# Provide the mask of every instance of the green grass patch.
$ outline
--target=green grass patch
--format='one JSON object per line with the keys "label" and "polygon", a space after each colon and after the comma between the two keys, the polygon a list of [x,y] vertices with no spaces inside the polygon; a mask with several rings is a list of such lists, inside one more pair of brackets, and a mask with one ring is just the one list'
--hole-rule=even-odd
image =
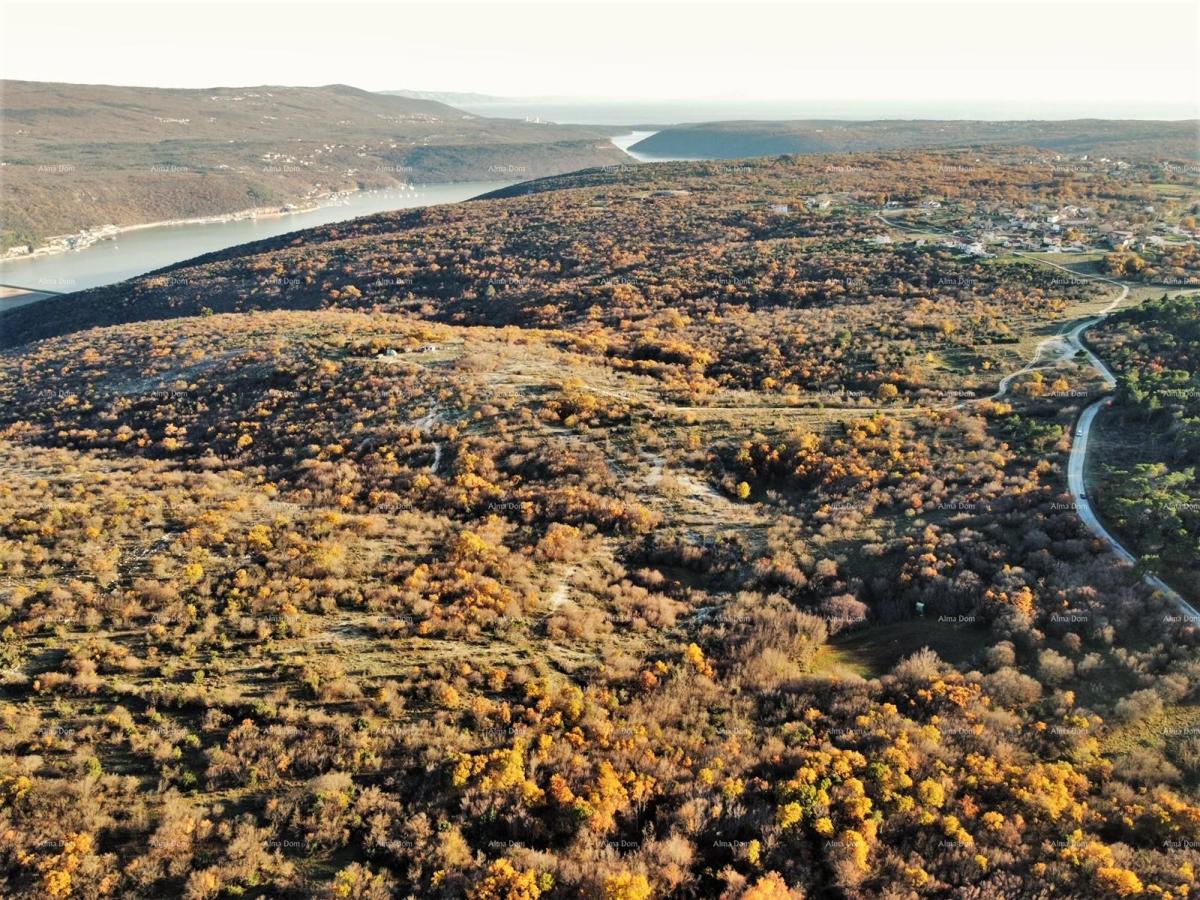
{"label": "green grass patch", "polygon": [[967,622],[940,622],[934,617],[879,625],[835,636],[819,654],[815,666],[817,672],[827,674],[850,672],[866,678],[882,676],[892,669],[896,663],[928,646],[944,660],[957,666],[969,663],[977,654],[991,645],[991,636],[986,629]]}

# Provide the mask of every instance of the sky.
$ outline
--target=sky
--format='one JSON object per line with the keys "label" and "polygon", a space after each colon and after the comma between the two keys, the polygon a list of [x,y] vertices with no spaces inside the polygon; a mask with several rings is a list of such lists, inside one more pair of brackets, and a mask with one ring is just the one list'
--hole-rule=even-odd
{"label": "sky", "polygon": [[406,89],[525,96],[659,100],[735,100],[894,104],[899,111],[950,104],[958,109],[1003,110],[1014,119],[1040,115],[1184,118],[1200,116],[1200,1],[1119,3],[959,0],[929,3],[892,2],[688,3],[669,2],[437,3],[154,2],[132,3],[0,0],[0,75],[35,80],[182,87],[344,83],[371,90]]}

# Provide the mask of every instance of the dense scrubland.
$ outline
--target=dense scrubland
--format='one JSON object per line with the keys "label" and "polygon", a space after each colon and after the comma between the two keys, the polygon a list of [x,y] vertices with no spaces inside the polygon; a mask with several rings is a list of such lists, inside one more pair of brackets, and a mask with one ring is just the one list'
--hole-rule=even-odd
{"label": "dense scrubland", "polygon": [[[1104,389],[1096,372],[1076,357],[1045,361],[996,390],[1041,338],[1108,302],[1115,287],[1013,257],[978,258],[887,228],[875,216],[883,202],[941,196],[949,220],[1001,198],[1034,204],[1079,195],[1114,208],[1143,203],[1161,169],[1067,178],[1036,153],[893,154],[601,170],[532,185],[495,199],[353,221],[233,250],[128,283],[10,312],[0,319],[0,597],[4,729],[0,733],[0,891],[14,897],[977,897],[1190,897],[1200,861],[1200,633],[1079,522],[1063,474],[1075,415]],[[1122,372],[1121,405],[1179,440],[1175,466],[1192,451],[1172,409],[1146,408],[1145,357],[1195,377],[1194,301],[1163,301],[1114,319],[1094,340]]]}
{"label": "dense scrubland", "polygon": [[1135,281],[1189,286],[1195,285],[1200,277],[1200,257],[1193,242],[1180,244],[1143,247],[1137,251],[1127,250],[1110,253],[1105,256],[1105,268],[1111,275]]}

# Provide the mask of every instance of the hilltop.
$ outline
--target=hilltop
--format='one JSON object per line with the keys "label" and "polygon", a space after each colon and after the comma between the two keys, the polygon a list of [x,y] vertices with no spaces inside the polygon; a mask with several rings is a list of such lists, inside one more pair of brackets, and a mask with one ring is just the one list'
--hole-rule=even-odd
{"label": "hilltop", "polygon": [[478,117],[433,101],[372,93],[347,86],[174,89],[4,81],[0,127],[4,136],[5,174],[0,191],[0,249],[41,243],[47,236],[69,234],[105,224],[125,225],[213,215],[307,201],[332,192],[416,182],[519,179],[627,160],[599,130]]}
{"label": "hilltop", "polygon": [[[943,223],[954,217],[982,231],[1012,230],[995,249],[1041,246],[1054,225],[1030,233],[1034,212],[1066,196],[1089,209],[1089,223],[1073,226],[1085,240],[1108,241],[1105,229],[1142,228],[1147,201],[1162,201],[1161,227],[1179,229],[1198,199],[1185,170],[1081,161],[1067,166],[1050,153],[999,151],[824,156],[738,162],[615,166],[524,182],[469,203],[387,213],[302,231],[210,254],[131,281],[0,313],[0,347],[94,325],[249,309],[344,307],[358,309],[413,310],[445,322],[610,328],[613,341],[632,344],[643,330],[665,342],[659,317],[674,313],[694,316],[680,331],[713,341],[701,318],[711,309],[737,306],[759,316],[813,306],[833,309],[843,317],[866,311],[868,303],[894,303],[900,316],[914,299],[996,304],[999,281],[1015,278],[1040,291],[1021,312],[1035,313],[1059,301],[1046,296],[1047,269],[997,265],[932,241],[898,246],[888,240],[877,216],[894,208],[929,206]],[[958,335],[962,353],[977,357],[1013,327],[1011,315],[979,316]],[[928,197],[961,198],[952,208]],[[1068,284],[1059,294],[1085,290]]]}

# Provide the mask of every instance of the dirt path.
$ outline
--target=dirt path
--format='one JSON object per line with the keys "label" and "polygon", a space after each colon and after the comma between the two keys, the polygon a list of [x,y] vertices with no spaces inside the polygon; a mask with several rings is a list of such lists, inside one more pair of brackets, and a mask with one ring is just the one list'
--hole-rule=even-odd
{"label": "dirt path", "polygon": [[572,564],[566,568],[560,577],[556,586],[547,599],[547,615],[554,613],[570,600],[571,582],[578,570],[578,565]]}

